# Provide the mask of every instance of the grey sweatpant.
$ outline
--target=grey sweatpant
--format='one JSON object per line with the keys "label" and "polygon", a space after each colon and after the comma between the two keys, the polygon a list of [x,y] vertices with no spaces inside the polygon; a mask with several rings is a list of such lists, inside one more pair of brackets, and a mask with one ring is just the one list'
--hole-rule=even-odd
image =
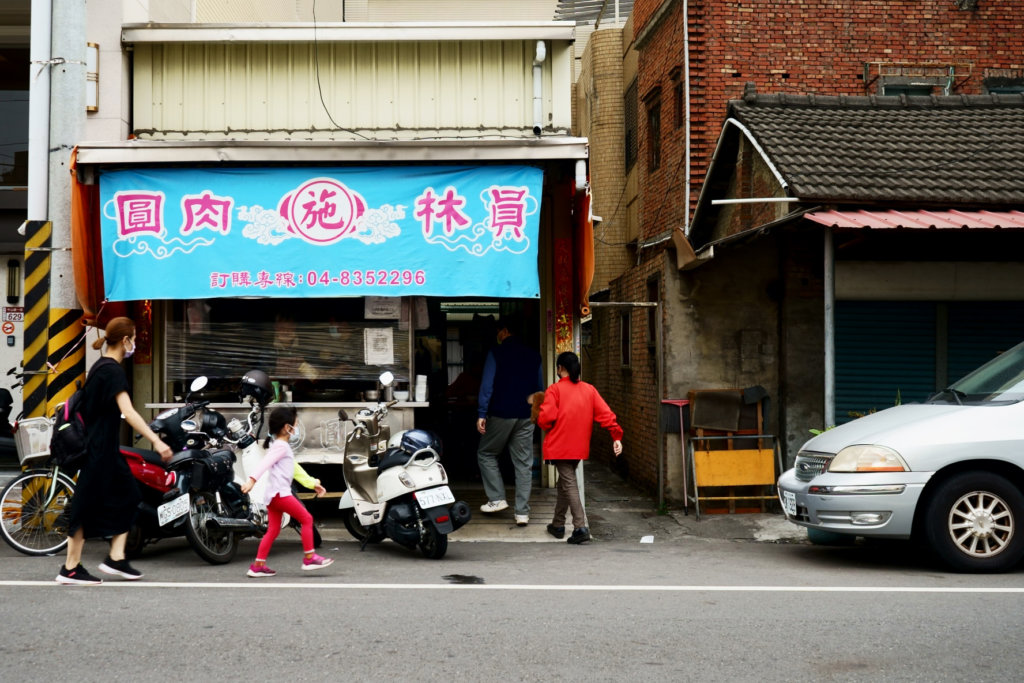
{"label": "grey sweatpant", "polygon": [[533,441],[534,426],[529,418],[517,419],[495,417],[491,416],[486,419],[486,430],[480,439],[478,450],[478,462],[485,492],[489,501],[506,500],[505,486],[499,469],[497,460],[507,443],[515,472],[515,500],[514,513],[520,515],[527,515],[530,509],[529,502],[532,483]]}

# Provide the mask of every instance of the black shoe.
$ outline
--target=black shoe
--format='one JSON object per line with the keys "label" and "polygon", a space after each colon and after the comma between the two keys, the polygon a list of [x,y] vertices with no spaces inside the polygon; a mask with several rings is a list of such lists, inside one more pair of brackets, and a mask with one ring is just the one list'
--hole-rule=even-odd
{"label": "black shoe", "polygon": [[120,576],[128,580],[137,580],[142,578],[143,574],[129,564],[128,559],[123,559],[119,561],[113,561],[108,554],[104,562],[99,565],[99,569],[103,572],[108,574]]}
{"label": "black shoe", "polygon": [[567,540],[567,543],[572,544],[580,544],[592,540],[588,527],[581,527],[576,529],[575,529]]}
{"label": "black shoe", "polygon": [[79,563],[74,569],[68,570],[63,564],[55,580],[60,584],[71,585],[79,584],[82,585],[98,585],[102,584],[102,580],[92,575]]}
{"label": "black shoe", "polygon": [[547,532],[558,540],[564,538],[565,532],[565,526],[556,526],[553,524],[548,524],[546,528]]}

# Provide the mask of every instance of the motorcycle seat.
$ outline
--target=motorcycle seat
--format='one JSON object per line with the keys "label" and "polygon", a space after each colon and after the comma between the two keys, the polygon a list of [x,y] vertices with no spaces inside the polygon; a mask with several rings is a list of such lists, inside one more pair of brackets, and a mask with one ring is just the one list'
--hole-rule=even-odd
{"label": "motorcycle seat", "polygon": [[388,450],[386,454],[379,460],[378,467],[378,472],[381,472],[392,467],[404,465],[409,460],[409,454],[399,448],[395,447]]}
{"label": "motorcycle seat", "polygon": [[165,466],[160,456],[157,452],[151,450],[125,446],[120,446],[120,452],[125,453],[132,454],[151,464],[163,467]]}

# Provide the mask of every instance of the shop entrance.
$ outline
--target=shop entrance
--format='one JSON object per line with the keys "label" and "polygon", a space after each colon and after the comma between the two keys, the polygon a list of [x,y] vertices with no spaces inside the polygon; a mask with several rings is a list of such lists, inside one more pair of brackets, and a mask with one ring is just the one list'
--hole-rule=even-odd
{"label": "shop entrance", "polygon": [[[478,396],[484,363],[488,353],[496,344],[496,334],[505,321],[513,320],[521,329],[518,333],[522,342],[543,354],[538,299],[508,299],[494,300],[429,298],[427,302],[431,324],[427,330],[417,330],[415,341],[415,372],[428,378],[430,407],[416,409],[416,426],[438,432],[442,439],[445,451],[443,461],[451,479],[464,482],[479,482],[476,454],[480,436],[476,427],[478,412]],[[499,461],[507,484],[515,480],[509,459],[503,456]]]}

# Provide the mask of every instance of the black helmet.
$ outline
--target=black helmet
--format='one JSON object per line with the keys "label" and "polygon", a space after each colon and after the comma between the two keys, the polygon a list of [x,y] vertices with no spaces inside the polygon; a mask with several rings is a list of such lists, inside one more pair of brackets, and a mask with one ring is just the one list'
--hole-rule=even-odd
{"label": "black helmet", "polygon": [[274,395],[273,388],[269,376],[264,372],[257,369],[248,371],[242,378],[239,393],[239,400],[244,402],[247,397],[252,397],[261,407],[265,407],[273,399]]}
{"label": "black helmet", "polygon": [[419,450],[425,448],[432,448],[440,457],[442,454],[442,447],[440,442],[433,433],[420,429],[413,429],[405,432],[402,437],[400,445],[401,449],[410,455]]}

